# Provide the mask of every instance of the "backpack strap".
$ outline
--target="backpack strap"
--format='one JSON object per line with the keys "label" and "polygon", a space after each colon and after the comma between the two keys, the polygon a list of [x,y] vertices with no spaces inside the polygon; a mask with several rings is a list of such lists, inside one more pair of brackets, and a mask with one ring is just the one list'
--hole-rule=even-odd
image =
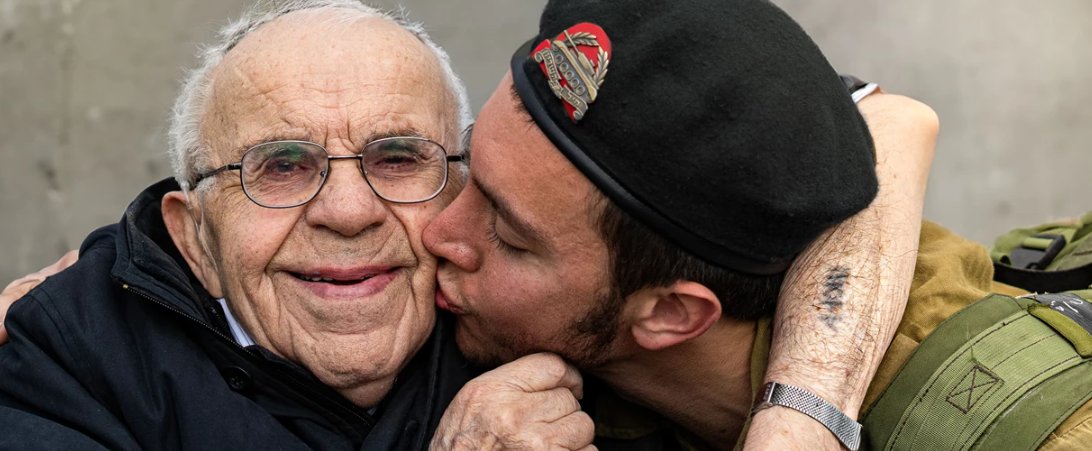
{"label": "backpack strap", "polygon": [[[1033,449],[1077,408],[1092,397],[1092,353],[1082,356],[1074,346],[1092,345],[1092,335],[1067,315],[1047,315],[1049,322],[1031,312],[1043,309],[1058,312],[1033,297],[1015,299],[999,295],[991,295],[953,315],[924,340],[896,377],[863,419],[865,443],[869,449]],[[1057,328],[1066,329],[1081,345],[1073,342]],[[985,446],[1002,443],[998,448]]]}
{"label": "backpack strap", "polygon": [[1012,230],[996,240],[991,255],[995,270],[994,280],[1034,292],[1058,292],[1084,289],[1092,286],[1092,211],[1077,220],[1056,222],[1033,227]]}
{"label": "backpack strap", "polygon": [[1089,287],[1092,282],[1092,264],[1063,271],[1047,271],[1015,268],[998,262],[994,262],[994,280],[1033,292],[1054,292],[1080,289]]}

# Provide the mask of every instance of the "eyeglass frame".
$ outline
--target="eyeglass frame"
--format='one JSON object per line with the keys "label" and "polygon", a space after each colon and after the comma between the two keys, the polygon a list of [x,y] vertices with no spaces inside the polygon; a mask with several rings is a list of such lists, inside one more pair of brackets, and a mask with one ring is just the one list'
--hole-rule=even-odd
{"label": "eyeglass frame", "polygon": [[[331,167],[332,160],[356,159],[361,161],[358,166],[366,183],[376,196],[388,202],[398,204],[412,204],[426,202],[433,199],[441,193],[446,186],[449,179],[450,172],[447,167],[447,163],[468,161],[468,156],[466,152],[452,155],[448,154],[444,146],[427,138],[412,136],[393,136],[370,141],[364,145],[361,152],[353,155],[331,155],[325,146],[313,142],[301,140],[277,140],[260,143],[250,147],[242,155],[239,162],[227,164],[218,168],[198,173],[188,185],[194,189],[203,181],[224,172],[232,170],[238,170],[240,183],[244,193],[250,201],[264,208],[277,209],[293,208],[305,205],[315,199],[325,186]],[[285,206],[271,206],[263,204],[252,197],[243,178],[242,161],[249,152],[259,147],[270,144],[303,144],[316,146],[326,154],[327,164],[319,186],[311,196],[297,204]],[[406,201],[392,200],[383,195],[377,190],[368,177],[363,161],[364,149],[374,144],[397,139],[409,139],[417,141],[424,141],[435,145],[445,154],[445,164],[443,165],[444,177],[437,189],[430,195],[420,200]]]}

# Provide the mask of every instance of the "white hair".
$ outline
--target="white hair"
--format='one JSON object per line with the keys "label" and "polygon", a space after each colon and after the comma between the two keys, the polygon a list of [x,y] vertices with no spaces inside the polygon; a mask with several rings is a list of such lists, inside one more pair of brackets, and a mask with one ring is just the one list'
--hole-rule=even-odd
{"label": "white hair", "polygon": [[186,75],[180,92],[173,107],[168,130],[168,150],[175,178],[185,191],[190,189],[189,183],[199,171],[208,169],[208,153],[201,148],[200,125],[211,91],[211,74],[227,53],[249,34],[261,26],[287,14],[300,10],[326,8],[346,9],[357,13],[363,18],[379,18],[391,21],[415,36],[431,50],[438,60],[446,83],[446,87],[456,103],[457,130],[465,130],[473,121],[465,87],[452,68],[447,53],[431,40],[421,24],[407,19],[403,10],[393,14],[365,4],[360,0],[260,0],[237,20],[222,28],[217,42],[203,48],[199,55],[199,65]]}

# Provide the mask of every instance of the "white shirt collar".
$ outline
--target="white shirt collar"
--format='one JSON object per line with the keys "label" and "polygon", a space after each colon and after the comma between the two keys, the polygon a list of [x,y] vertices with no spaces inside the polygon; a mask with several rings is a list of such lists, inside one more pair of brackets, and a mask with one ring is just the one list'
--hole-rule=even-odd
{"label": "white shirt collar", "polygon": [[230,331],[235,341],[240,345],[244,347],[252,346],[256,344],[252,338],[243,327],[235,318],[228,304],[224,298],[219,298],[217,300],[223,308]]}

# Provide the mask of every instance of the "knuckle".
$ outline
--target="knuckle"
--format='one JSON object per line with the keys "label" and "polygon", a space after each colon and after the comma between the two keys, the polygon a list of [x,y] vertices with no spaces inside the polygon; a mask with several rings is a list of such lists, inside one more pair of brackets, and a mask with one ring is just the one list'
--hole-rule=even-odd
{"label": "knuckle", "polygon": [[571,392],[567,389],[560,388],[551,391],[550,402],[555,406],[564,408],[569,413],[580,411],[580,406],[579,402]]}
{"label": "knuckle", "polygon": [[467,399],[472,400],[481,400],[490,398],[493,394],[497,392],[497,387],[487,381],[484,381],[475,379],[464,386],[461,392],[465,394]]}
{"label": "knuckle", "polygon": [[473,450],[482,449],[484,445],[488,440],[483,437],[479,437],[475,434],[465,432],[461,432],[445,441],[440,449],[454,451]]}
{"label": "knuckle", "polygon": [[483,416],[495,411],[502,407],[499,403],[491,400],[491,391],[486,388],[479,385],[473,386],[467,385],[456,396],[447,410],[457,412],[462,415],[468,417]]}
{"label": "knuckle", "polygon": [[577,427],[582,430],[589,430],[594,431],[595,426],[594,421],[589,414],[583,411],[578,411],[573,414],[574,418],[574,423],[576,423]]}
{"label": "knuckle", "polygon": [[542,368],[549,367],[563,363],[562,359],[557,355],[552,353],[542,352],[528,355],[518,360],[526,363],[535,365],[537,367]]}
{"label": "knuckle", "polygon": [[498,434],[506,436],[518,437],[521,431],[527,430],[528,423],[520,416],[514,415],[510,412],[498,412],[495,416],[495,421],[493,422],[496,426],[495,430]]}
{"label": "knuckle", "polygon": [[566,364],[559,356],[552,354],[539,354],[540,358],[538,360],[538,371],[548,376],[551,380],[558,381],[564,377],[568,369]]}
{"label": "knuckle", "polygon": [[566,437],[566,441],[573,445],[586,445],[593,442],[595,435],[595,428],[594,423],[588,415],[580,412],[565,419],[563,426],[557,435],[560,437]]}

